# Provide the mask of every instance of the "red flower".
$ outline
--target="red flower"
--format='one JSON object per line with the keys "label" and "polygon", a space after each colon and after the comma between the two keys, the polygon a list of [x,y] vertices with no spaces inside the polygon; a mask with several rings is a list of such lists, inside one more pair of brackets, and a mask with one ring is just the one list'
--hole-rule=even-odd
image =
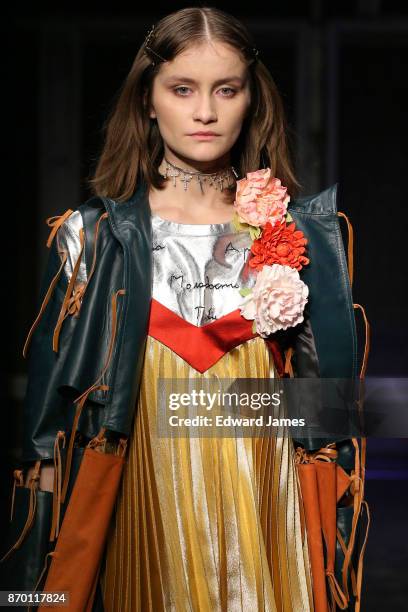
{"label": "red flower", "polygon": [[251,248],[252,257],[249,261],[249,266],[259,271],[266,265],[271,265],[274,263],[285,265],[301,270],[303,266],[309,264],[309,259],[302,254],[306,251],[305,246],[308,242],[301,230],[296,230],[294,221],[288,225],[284,220],[283,222],[272,226],[270,222],[266,222],[260,237],[253,242]]}

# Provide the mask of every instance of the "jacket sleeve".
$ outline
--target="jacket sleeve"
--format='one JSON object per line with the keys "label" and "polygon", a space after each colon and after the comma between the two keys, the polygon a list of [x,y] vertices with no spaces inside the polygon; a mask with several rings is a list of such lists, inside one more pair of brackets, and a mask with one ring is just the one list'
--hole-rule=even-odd
{"label": "jacket sleeve", "polygon": [[295,377],[320,377],[319,363],[310,319],[306,311],[305,313],[305,318],[294,338],[293,343],[294,351],[292,363]]}
{"label": "jacket sleeve", "polygon": [[[285,354],[288,349],[292,349],[292,355],[290,360],[295,388],[291,390],[291,397],[297,398],[293,409],[296,417],[306,418],[306,425],[313,425],[308,419],[309,415],[315,422],[317,414],[322,411],[322,404],[319,359],[310,317],[307,307],[304,312],[304,319],[299,325],[287,330],[283,338],[283,343]],[[314,437],[312,428],[305,430],[303,438],[300,434],[294,436],[295,445],[300,444],[310,451],[316,450],[334,440]],[[298,402],[301,402],[301,410],[298,415]],[[300,432],[300,428],[296,431]]]}
{"label": "jacket sleeve", "polygon": [[[82,217],[80,210],[68,211],[59,217],[53,217],[56,221],[47,243],[50,249],[41,287],[41,308],[28,334],[23,353],[28,360],[27,383],[23,406],[23,432],[22,461],[28,461],[52,458],[55,435],[60,430],[65,431],[72,421],[72,403],[58,392],[58,382],[67,353],[75,324],[77,319],[76,314],[80,304],[81,288],[85,285],[87,278],[87,271],[83,246]],[[56,228],[55,226],[61,218],[63,222]]]}

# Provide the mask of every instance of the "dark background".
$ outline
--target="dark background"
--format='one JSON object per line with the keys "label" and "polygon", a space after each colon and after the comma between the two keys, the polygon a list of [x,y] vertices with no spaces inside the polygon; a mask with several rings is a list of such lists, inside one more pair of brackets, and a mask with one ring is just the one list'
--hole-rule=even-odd
{"label": "dark background", "polygon": [[[288,1],[252,2],[239,8],[235,2],[209,3],[242,19],[252,32],[262,60],[269,68],[283,96],[291,130],[298,177],[304,186],[302,195],[314,194],[339,182],[338,209],[348,215],[355,232],[353,301],[364,306],[373,333],[367,376],[407,377],[406,266],[405,249],[408,230],[406,189],[408,125],[407,121],[408,3],[400,1],[357,0],[351,1]],[[154,12],[120,3],[84,2],[79,8],[73,3],[16,4],[2,25],[4,52],[2,133],[5,176],[3,182],[3,268],[5,272],[2,337],[5,341],[2,393],[2,519],[8,520],[12,470],[17,464],[22,421],[21,407],[26,381],[26,363],[22,357],[24,341],[37,312],[40,281],[48,252],[45,244],[49,230],[44,219],[74,208],[90,196],[85,179],[92,171],[101,146],[101,126],[150,26],[171,11],[198,3],[154,3]],[[366,497],[371,511],[371,524],[365,557],[362,612],[407,609],[408,529],[406,523],[408,468],[407,439],[367,439]],[[358,309],[355,314],[361,333],[364,322]]]}

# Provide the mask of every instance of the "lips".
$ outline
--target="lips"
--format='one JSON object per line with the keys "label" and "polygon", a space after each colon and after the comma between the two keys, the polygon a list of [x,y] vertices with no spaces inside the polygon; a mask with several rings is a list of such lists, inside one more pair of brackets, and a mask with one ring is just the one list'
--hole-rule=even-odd
{"label": "lips", "polygon": [[219,135],[213,132],[196,132],[189,135],[196,136],[194,135],[207,136],[215,136]]}

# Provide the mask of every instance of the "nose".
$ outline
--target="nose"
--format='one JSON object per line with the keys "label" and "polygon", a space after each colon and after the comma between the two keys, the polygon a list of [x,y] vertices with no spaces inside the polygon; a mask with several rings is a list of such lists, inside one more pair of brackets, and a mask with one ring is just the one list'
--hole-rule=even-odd
{"label": "nose", "polygon": [[215,102],[211,95],[207,95],[203,94],[198,97],[197,104],[193,116],[194,120],[199,120],[203,122],[203,123],[207,123],[211,121],[215,121],[217,118],[216,110],[215,106]]}

